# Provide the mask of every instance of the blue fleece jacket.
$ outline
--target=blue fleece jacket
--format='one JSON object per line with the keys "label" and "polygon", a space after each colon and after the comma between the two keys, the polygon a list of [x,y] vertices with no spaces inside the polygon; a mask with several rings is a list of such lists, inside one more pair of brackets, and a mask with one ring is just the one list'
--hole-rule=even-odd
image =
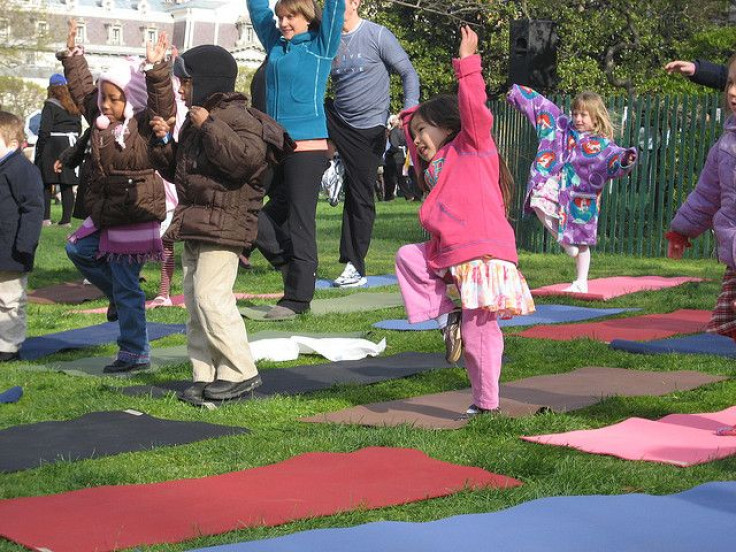
{"label": "blue fleece jacket", "polygon": [[267,112],[286,129],[294,140],[300,140],[324,138],[328,137],[324,107],[324,100],[331,63],[339,48],[346,0],[325,0],[319,31],[310,31],[295,36],[288,41],[283,38],[274,20],[274,15],[267,0],[247,0],[247,6],[256,34],[269,55],[266,70],[266,90]]}

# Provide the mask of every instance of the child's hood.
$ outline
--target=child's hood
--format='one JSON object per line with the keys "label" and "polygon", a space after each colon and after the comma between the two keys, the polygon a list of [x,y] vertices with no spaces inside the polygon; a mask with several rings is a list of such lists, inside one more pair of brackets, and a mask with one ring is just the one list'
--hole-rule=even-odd
{"label": "child's hood", "polygon": [[[147,105],[147,92],[145,78],[145,74],[141,68],[141,59],[129,56],[125,61],[100,74],[98,81],[98,107],[102,112],[101,99],[101,86],[103,82],[110,82],[122,90],[125,95],[126,103],[123,114],[124,120],[119,130],[116,129],[116,141],[125,149],[124,136],[127,131],[128,122],[137,113],[145,109]],[[103,130],[109,127],[112,122],[106,115],[100,115],[94,123],[97,128]]]}

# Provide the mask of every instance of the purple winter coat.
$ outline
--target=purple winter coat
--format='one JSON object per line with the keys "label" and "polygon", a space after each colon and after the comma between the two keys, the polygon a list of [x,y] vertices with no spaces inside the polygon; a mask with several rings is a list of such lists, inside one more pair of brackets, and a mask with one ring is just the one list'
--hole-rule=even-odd
{"label": "purple winter coat", "polygon": [[575,130],[573,120],[559,109],[556,105],[534,90],[524,86],[514,85],[507,96],[508,102],[527,117],[535,127],[539,141],[536,157],[531,167],[524,208],[529,211],[530,192],[553,176],[559,181],[560,189],[559,199],[560,211],[558,241],[563,244],[595,245],[597,241],[597,229],[600,207],[600,195],[606,182],[627,174],[634,166],[622,166],[622,157],[628,152],[636,153],[636,148],[626,149],[618,146],[611,140],[598,136],[581,133]]}
{"label": "purple winter coat", "polygon": [[713,229],[717,240],[719,260],[732,269],[736,269],[736,118],[729,116],[724,125],[724,133],[710,150],[696,186],[678,210],[670,225],[671,230],[694,239],[708,229]]}

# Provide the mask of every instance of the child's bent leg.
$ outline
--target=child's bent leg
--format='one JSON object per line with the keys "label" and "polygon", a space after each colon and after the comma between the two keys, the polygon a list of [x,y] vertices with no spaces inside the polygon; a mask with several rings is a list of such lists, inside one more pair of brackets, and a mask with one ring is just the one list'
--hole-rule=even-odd
{"label": "child's bent leg", "polygon": [[0,326],[2,330],[0,334],[0,353],[16,353],[25,339],[26,333],[26,298],[27,274],[18,272],[0,271]]}
{"label": "child's bent leg", "polygon": [[503,336],[497,322],[495,313],[487,309],[475,309],[469,310],[463,309],[462,314],[461,330],[463,337],[465,363],[471,385],[474,404],[484,410],[492,410],[499,408],[499,383],[504,345]]}
{"label": "child's bent leg", "polygon": [[415,323],[431,319],[450,312],[455,308],[454,303],[446,296],[447,284],[427,264],[426,244],[411,244],[400,247],[396,256],[396,273],[409,322]]}
{"label": "child's bent leg", "polygon": [[148,341],[145,311],[145,294],[140,286],[139,277],[143,262],[131,262],[125,258],[119,261],[108,261],[112,277],[113,301],[117,309],[120,334],[117,342],[120,349],[117,356],[118,360],[128,363],[144,363],[150,361],[150,346]]}
{"label": "child's bent leg", "polygon": [[106,260],[97,257],[99,246],[99,231],[93,234],[77,240],[75,243],[67,242],[66,247],[67,255],[86,280],[90,282],[103,292],[110,301],[113,301],[112,276],[109,265]]}
{"label": "child's bent leg", "polygon": [[[242,249],[201,243],[194,246],[197,250],[197,260],[196,271],[192,279],[193,305],[187,304],[187,308],[195,310],[200,324],[200,332],[205,340],[215,373],[214,379],[229,382],[243,382],[257,376],[258,372],[252,356],[243,319],[238,310],[233,288],[238,272],[238,255]],[[195,374],[195,381],[205,381],[209,374]]]}
{"label": "child's bent leg", "polygon": [[[545,228],[556,241],[558,236],[559,219],[556,218],[546,213],[540,207],[534,207],[534,210],[537,216]],[[578,254],[578,247],[574,245],[563,244],[559,244],[567,254],[572,257],[576,257]]]}

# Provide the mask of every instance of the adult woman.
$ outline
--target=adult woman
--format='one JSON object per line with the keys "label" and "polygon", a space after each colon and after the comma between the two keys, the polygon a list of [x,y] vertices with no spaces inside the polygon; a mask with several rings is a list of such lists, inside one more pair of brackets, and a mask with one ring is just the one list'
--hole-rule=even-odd
{"label": "adult woman", "polygon": [[62,217],[58,225],[69,226],[74,205],[74,186],[78,185],[78,177],[74,169],[60,165],[56,166],[62,170],[56,172],[54,165],[64,150],[75,143],[81,131],[81,117],[80,112],[70,95],[65,77],[60,74],[53,74],[49,79],[48,96],[43,106],[38,139],[36,145],[35,164],[40,168],[46,190],[45,197],[44,226],[50,225],[50,206],[54,186],[60,186],[62,202]]}
{"label": "adult woman", "polygon": [[[279,0],[272,11],[267,0],[248,0],[247,5],[255,30],[268,55],[266,70],[266,101],[268,114],[279,122],[296,142],[295,152],[286,157],[276,169],[269,193],[270,199],[259,217],[259,233],[256,244],[267,259],[282,271],[284,283],[284,296],[274,308],[265,317],[273,320],[292,318],[308,309],[314,293],[317,264],[316,223],[316,208],[321,177],[328,164],[326,155],[328,134],[323,104],[330,64],[338,49],[345,8],[345,0],[326,0],[321,18],[314,0]],[[278,20],[274,24],[274,12]]]}

